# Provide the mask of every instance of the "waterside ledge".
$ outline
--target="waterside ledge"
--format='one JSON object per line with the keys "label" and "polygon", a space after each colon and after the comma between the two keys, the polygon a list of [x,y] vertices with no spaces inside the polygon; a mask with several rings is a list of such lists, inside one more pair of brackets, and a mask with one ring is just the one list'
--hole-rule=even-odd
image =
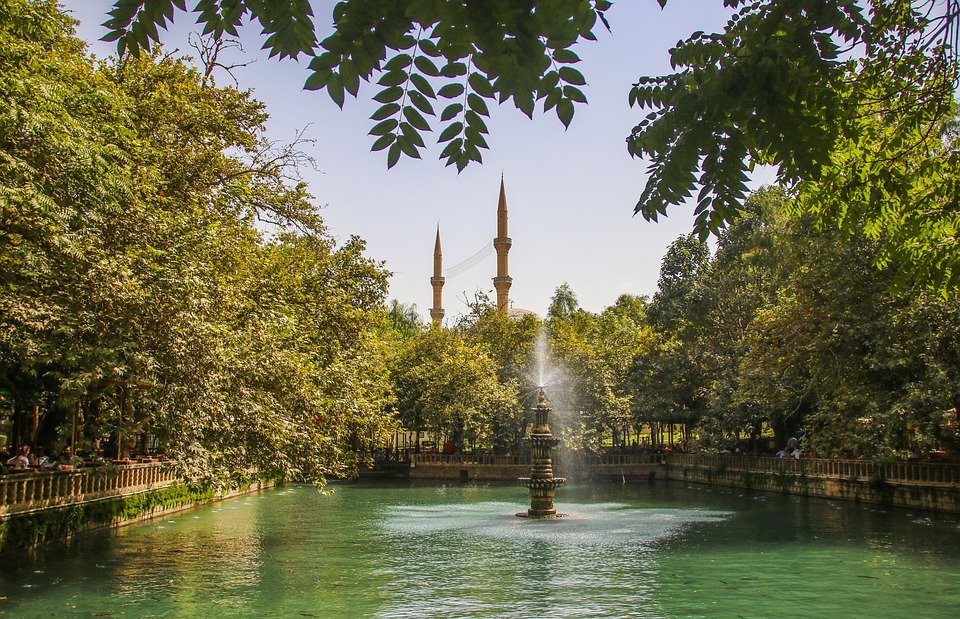
{"label": "waterside ledge", "polygon": [[[755,491],[774,492],[871,504],[960,514],[960,463],[899,462],[886,464],[858,460],[792,459],[728,455],[665,454],[611,454],[586,459],[572,467],[563,461],[554,463],[559,475],[575,479],[612,479],[622,474],[623,479],[652,474],[657,479],[723,486]],[[511,481],[527,469],[529,462],[517,457],[476,457],[456,455],[422,454],[413,456],[408,477],[415,479],[478,481]]]}
{"label": "waterside ledge", "polygon": [[216,493],[213,489],[183,483],[166,462],[116,467],[100,467],[96,469],[11,475],[0,478],[0,554],[38,547],[50,542],[67,540],[75,535],[94,530],[122,526],[164,516],[205,504],[253,492],[272,486],[274,482],[258,482],[240,490]]}

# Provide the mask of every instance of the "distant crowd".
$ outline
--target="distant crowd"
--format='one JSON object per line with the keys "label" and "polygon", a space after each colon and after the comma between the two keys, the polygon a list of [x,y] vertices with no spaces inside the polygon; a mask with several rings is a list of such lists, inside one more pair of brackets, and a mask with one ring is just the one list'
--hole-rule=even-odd
{"label": "distant crowd", "polygon": [[46,454],[44,448],[40,447],[34,452],[29,445],[23,445],[11,455],[12,448],[8,446],[0,456],[0,473],[5,474],[16,472],[62,470],[71,470],[83,466],[85,460],[80,455],[73,453],[69,445],[65,446],[58,454]]}

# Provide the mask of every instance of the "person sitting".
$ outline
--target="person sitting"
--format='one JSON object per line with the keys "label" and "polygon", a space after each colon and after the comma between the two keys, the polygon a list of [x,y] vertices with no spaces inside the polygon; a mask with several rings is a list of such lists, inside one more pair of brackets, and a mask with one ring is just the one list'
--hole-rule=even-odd
{"label": "person sitting", "polygon": [[30,465],[30,449],[29,445],[22,445],[18,454],[6,461],[11,470],[26,470]]}
{"label": "person sitting", "polygon": [[787,458],[792,456],[793,450],[791,447],[787,446],[775,455],[779,458]]}
{"label": "person sitting", "polygon": [[56,462],[54,460],[51,464],[51,459],[45,452],[44,447],[38,447],[36,459],[33,464],[40,470],[49,470],[56,466]]}
{"label": "person sitting", "polygon": [[58,459],[58,468],[61,470],[70,470],[81,467],[84,461],[77,455],[73,453],[69,445],[68,445],[63,448]]}

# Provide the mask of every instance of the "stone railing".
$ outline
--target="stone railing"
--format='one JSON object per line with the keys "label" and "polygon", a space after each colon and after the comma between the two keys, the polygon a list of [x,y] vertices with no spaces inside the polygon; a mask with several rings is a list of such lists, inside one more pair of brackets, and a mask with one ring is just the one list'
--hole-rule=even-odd
{"label": "stone railing", "polygon": [[882,464],[868,461],[852,460],[776,458],[724,455],[674,454],[665,454],[661,456],[668,466],[766,473],[792,473],[827,479],[880,480],[896,483],[937,484],[960,484],[960,464],[920,462],[901,462]]}
{"label": "stone railing", "polygon": [[410,459],[412,465],[425,464],[460,465],[490,465],[495,466],[530,465],[530,456],[511,455],[507,456],[498,456],[479,454],[441,454],[421,453],[419,454],[411,454]]}
{"label": "stone railing", "polygon": [[589,456],[584,459],[584,464],[591,466],[605,467],[606,468],[617,466],[629,467],[634,466],[647,466],[664,464],[665,455],[654,453],[626,454],[617,454],[612,453],[595,456]]}
{"label": "stone railing", "polygon": [[0,520],[15,515],[27,514],[54,507],[80,504],[130,495],[171,486],[179,480],[172,465],[168,463],[146,463],[140,464],[102,466],[69,471],[13,473],[0,477]]}

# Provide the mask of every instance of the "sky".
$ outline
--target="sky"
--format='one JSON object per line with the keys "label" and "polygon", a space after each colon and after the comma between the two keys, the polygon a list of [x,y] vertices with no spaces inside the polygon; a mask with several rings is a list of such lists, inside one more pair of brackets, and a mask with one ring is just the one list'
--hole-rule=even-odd
{"label": "sky", "polygon": [[[583,309],[598,313],[624,293],[652,296],[656,292],[660,261],[671,241],[693,229],[692,205],[677,207],[658,222],[648,222],[632,213],[644,184],[647,162],[629,157],[624,140],[649,111],[628,107],[628,90],[639,77],[670,73],[668,49],[695,31],[720,32],[729,14],[718,0],[671,0],[663,11],[656,0],[620,0],[607,12],[611,32],[597,24],[598,41],[581,43],[574,48],[583,60],[576,67],[586,76],[588,104],[579,106],[567,131],[554,115],[537,113],[531,121],[509,102],[490,110],[488,145],[481,165],[472,164],[460,173],[437,158],[441,149],[434,145],[420,161],[406,158],[387,171],[385,152],[370,153],[369,116],[378,105],[370,100],[378,88],[368,83],[340,111],[324,91],[302,91],[309,62],[271,59],[262,50],[258,27],[253,24],[241,32],[244,51],[235,55],[235,62],[255,62],[233,72],[240,86],[265,103],[271,118],[266,128],[271,139],[289,143],[301,130],[311,142],[301,148],[316,161],[316,168],[301,171],[332,234],[341,241],[355,234],[367,242],[367,256],[382,262],[391,275],[389,298],[415,305],[426,320],[432,303],[433,246],[438,225],[441,233],[445,269],[462,262],[486,246],[496,235],[496,211],[502,177],[509,209],[511,305],[545,315],[557,286],[568,283]],[[447,323],[467,312],[466,302],[482,291],[494,298],[492,279],[496,274],[496,257],[491,254],[471,269],[447,280],[443,290]],[[114,45],[99,41],[111,0],[60,0],[63,7],[81,22],[76,33],[90,44],[90,52],[102,58],[114,52]],[[199,29],[192,14],[180,13],[162,38],[166,51],[193,52],[186,43],[187,32]],[[333,1],[312,1],[320,39],[329,34]],[[217,85],[234,85],[231,77],[220,74]]]}

